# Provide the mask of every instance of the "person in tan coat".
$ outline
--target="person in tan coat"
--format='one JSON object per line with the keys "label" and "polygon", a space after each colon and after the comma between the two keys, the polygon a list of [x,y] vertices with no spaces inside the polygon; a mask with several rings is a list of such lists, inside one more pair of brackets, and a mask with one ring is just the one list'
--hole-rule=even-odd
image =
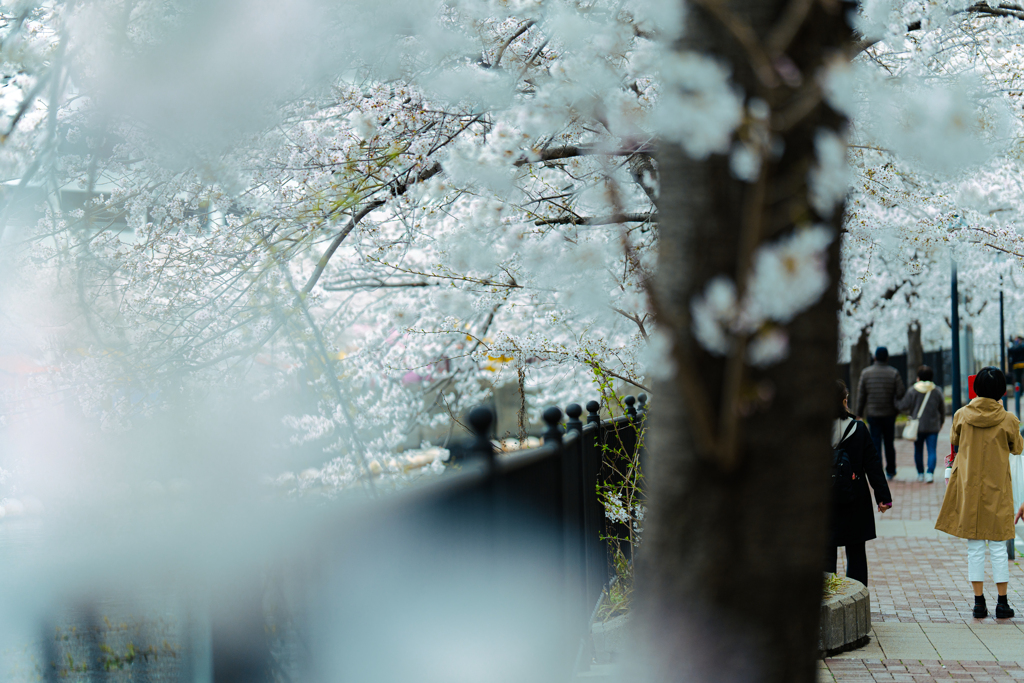
{"label": "person in tan coat", "polygon": [[1024,446],[1018,419],[1003,408],[999,400],[1007,390],[1004,373],[995,367],[986,367],[979,372],[974,381],[975,398],[953,415],[950,441],[956,452],[951,467],[947,468],[947,487],[935,528],[946,533],[968,540],[968,577],[973,586],[975,596],[974,617],[983,619],[988,613],[983,592],[984,571],[986,548],[991,552],[992,571],[998,594],[996,618],[1010,618],[1015,615],[1006,598],[1009,573],[1005,542],[1014,538],[1014,522],[1024,515],[1024,506],[1014,514],[1009,461],[1009,453],[1020,454]]}

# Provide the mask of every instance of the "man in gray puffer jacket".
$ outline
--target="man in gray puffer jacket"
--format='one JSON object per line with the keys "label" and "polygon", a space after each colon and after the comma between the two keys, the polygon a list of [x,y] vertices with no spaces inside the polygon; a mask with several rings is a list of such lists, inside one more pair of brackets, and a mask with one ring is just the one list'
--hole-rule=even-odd
{"label": "man in gray puffer jacket", "polygon": [[[932,368],[923,364],[917,371],[917,382],[909,388],[897,406],[901,412],[907,413],[909,418],[919,418],[917,438],[914,444],[915,463],[918,474],[918,481],[933,482],[936,463],[936,450],[938,433],[941,429],[945,419],[945,402],[942,390],[932,381],[934,374]],[[928,450],[928,463],[926,474],[924,469],[923,452],[926,445]]]}
{"label": "man in gray puffer jacket", "polygon": [[873,364],[862,372],[858,385],[857,400],[857,415],[866,418],[875,448],[881,454],[884,441],[886,475],[891,481],[896,475],[895,432],[895,422],[898,411],[896,402],[904,396],[905,386],[899,372],[888,364],[888,349],[880,346],[876,350]]}

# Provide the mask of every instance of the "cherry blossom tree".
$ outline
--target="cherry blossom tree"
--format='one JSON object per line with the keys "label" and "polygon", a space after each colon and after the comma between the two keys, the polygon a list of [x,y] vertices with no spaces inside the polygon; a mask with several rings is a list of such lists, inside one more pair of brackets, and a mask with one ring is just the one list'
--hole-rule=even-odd
{"label": "cherry blossom tree", "polygon": [[[248,118],[240,134],[216,136],[215,122],[178,110],[186,120],[168,123],[164,100],[152,94],[153,71],[114,68],[111,59],[147,65],[170,50],[165,42],[212,18],[185,2],[171,20],[165,6],[93,3],[26,9],[34,32],[47,36],[36,79],[62,83],[43,98],[26,85],[18,102],[49,111],[48,118],[15,124],[49,155],[11,168],[10,176],[53,190],[33,246],[33,267],[51,269],[54,289],[83,311],[80,322],[52,352],[62,368],[57,381],[76,390],[85,410],[112,427],[125,425],[139,408],[126,399],[126,384],[157,396],[201,393],[225,381],[254,383],[261,396],[298,386],[316,399],[314,412],[289,418],[302,440],[334,439],[325,449],[342,455],[335,468],[358,477],[359,457],[383,459],[418,425],[437,428],[487,396],[496,384],[514,382],[534,412],[550,402],[564,403],[587,392],[595,370],[644,390],[642,359],[651,324],[644,290],[653,264],[656,178],[648,120],[655,116],[657,53],[651,12],[530,8],[517,13],[475,3],[447,3],[422,17],[429,34],[404,37],[388,65],[365,58],[366,39],[353,49],[326,49],[333,59],[350,56],[356,65],[342,74],[305,73],[303,86],[275,90],[276,101],[246,103],[264,109]],[[379,416],[364,434],[357,433],[356,414]],[[366,16],[377,37],[394,29]],[[87,197],[78,206],[62,200],[72,189]],[[78,46],[62,59],[46,59],[67,45]],[[455,39],[452,50],[437,47],[440,35]],[[237,116],[236,105],[214,113]],[[180,74],[161,85],[178,88]]]}
{"label": "cherry blossom tree", "polygon": [[[866,48],[854,62],[849,91],[860,101],[852,129],[851,162],[853,188],[847,211],[844,262],[843,356],[862,366],[871,347],[882,345],[915,347],[948,348],[950,335],[949,290],[950,258],[959,265],[962,327],[971,327],[987,344],[999,341],[998,294],[1001,287],[1006,298],[1007,332],[1017,329],[1018,323],[1020,266],[1018,154],[1014,140],[1019,136],[1020,108],[1014,37],[1020,33],[1019,11],[980,4],[934,8],[930,13],[911,5],[877,6],[862,17]],[[944,127],[936,145],[918,136],[935,125]]]}

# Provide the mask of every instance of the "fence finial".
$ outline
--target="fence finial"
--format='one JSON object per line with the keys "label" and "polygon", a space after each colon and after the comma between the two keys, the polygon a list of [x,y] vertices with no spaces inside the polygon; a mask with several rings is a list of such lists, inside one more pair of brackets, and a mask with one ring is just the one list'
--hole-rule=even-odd
{"label": "fence finial", "polygon": [[582,433],[583,424],[579,419],[582,414],[582,409],[580,405],[576,403],[571,403],[566,407],[565,412],[569,419],[567,421],[566,427],[567,431],[575,430],[580,433]]}
{"label": "fence finial", "polygon": [[637,416],[637,411],[635,407],[636,399],[633,395],[629,395],[624,398],[624,402],[626,405],[626,412],[629,417],[634,418]]}
{"label": "fence finial", "polygon": [[474,441],[470,447],[473,456],[482,457],[493,464],[494,456],[494,447],[489,435],[494,418],[492,411],[488,408],[483,406],[477,406],[470,411],[467,417],[467,421],[475,437]]}
{"label": "fence finial", "polygon": [[585,405],[588,412],[588,416],[587,423],[600,423],[600,418],[599,414],[600,408],[600,403],[596,401],[592,400]]}
{"label": "fence finial", "polygon": [[553,443],[561,443],[562,439],[562,433],[559,426],[563,412],[557,407],[552,406],[544,410],[542,417],[548,427],[543,436],[544,444]]}
{"label": "fence finial", "polygon": [[641,393],[638,397],[638,413],[642,416],[646,417],[647,413],[647,405],[648,397],[646,393]]}

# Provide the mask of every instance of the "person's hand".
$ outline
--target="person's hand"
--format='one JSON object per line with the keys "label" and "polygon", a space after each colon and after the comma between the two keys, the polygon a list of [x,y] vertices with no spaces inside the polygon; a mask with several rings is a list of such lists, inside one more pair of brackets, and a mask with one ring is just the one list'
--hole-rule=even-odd
{"label": "person's hand", "polygon": [[[884,504],[886,503],[878,504],[878,511],[883,514],[892,507],[892,503]],[[1024,507],[1021,508],[1024,510]]]}
{"label": "person's hand", "polygon": [[1024,520],[1024,505],[1023,503],[1017,512],[1014,520],[1014,524],[1018,523],[1019,521]]}

